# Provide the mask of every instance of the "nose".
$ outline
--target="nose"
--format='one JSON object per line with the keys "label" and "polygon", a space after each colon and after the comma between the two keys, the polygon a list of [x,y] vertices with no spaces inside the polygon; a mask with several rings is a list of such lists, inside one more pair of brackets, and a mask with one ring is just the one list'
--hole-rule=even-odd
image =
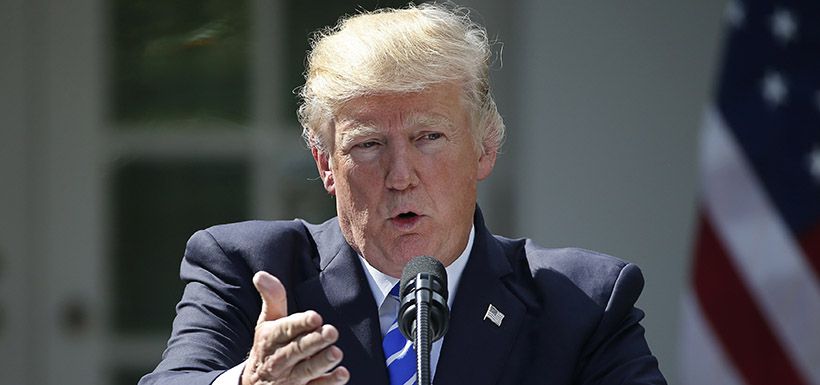
{"label": "nose", "polygon": [[419,181],[417,173],[415,155],[412,148],[404,144],[390,146],[387,165],[386,182],[386,186],[388,189],[400,191],[411,188],[417,185]]}

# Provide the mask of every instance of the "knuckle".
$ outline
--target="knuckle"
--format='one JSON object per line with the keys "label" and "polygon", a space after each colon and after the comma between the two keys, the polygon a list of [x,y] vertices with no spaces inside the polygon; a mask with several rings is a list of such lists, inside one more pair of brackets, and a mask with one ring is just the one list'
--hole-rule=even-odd
{"label": "knuckle", "polygon": [[256,350],[251,356],[248,364],[251,365],[254,383],[279,383],[278,379],[287,374],[291,369],[288,365],[288,360],[287,349],[280,348],[260,351]]}
{"label": "knuckle", "polygon": [[282,349],[279,349],[271,355],[266,359],[266,366],[269,367],[272,373],[276,368],[281,368],[287,361],[285,356],[287,355],[282,352]]}
{"label": "knuckle", "polygon": [[275,347],[277,338],[277,329],[275,324],[270,322],[266,322],[257,326],[255,333],[255,343],[267,349]]}
{"label": "knuckle", "polygon": [[289,344],[289,345],[282,348],[279,352],[279,360],[284,363],[285,362],[291,362],[295,361],[298,355],[293,346]]}
{"label": "knuckle", "polygon": [[286,344],[293,339],[293,332],[292,323],[287,321],[286,319],[280,319],[271,323],[269,330],[269,338],[272,342],[281,346]]}
{"label": "knuckle", "polygon": [[306,345],[308,345],[307,338],[304,336],[300,336],[293,341],[294,347],[294,352],[301,355],[302,353],[303,355],[306,350]]}
{"label": "knuckle", "polygon": [[303,378],[311,378],[317,375],[318,370],[316,362],[313,360],[306,360],[296,367],[294,371],[297,376]]}
{"label": "knuckle", "polygon": [[291,322],[287,322],[289,323],[286,323],[283,329],[283,331],[284,337],[289,339],[293,337],[296,333],[295,324]]}
{"label": "knuckle", "polygon": [[275,354],[267,357],[264,361],[262,367],[263,372],[270,378],[274,378],[281,373],[281,363],[279,359],[278,360]]}

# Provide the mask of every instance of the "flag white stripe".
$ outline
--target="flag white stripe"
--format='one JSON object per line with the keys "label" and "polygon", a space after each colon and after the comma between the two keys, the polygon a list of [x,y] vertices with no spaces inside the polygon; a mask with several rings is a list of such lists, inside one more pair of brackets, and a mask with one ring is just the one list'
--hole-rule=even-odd
{"label": "flag white stripe", "polygon": [[758,181],[717,111],[712,108],[707,112],[701,138],[701,159],[702,185],[707,214],[715,227],[715,231],[723,242],[739,273],[764,313],[772,329],[795,365],[811,383],[820,383],[820,336],[820,286],[804,255],[764,193]]}
{"label": "flag white stripe", "polygon": [[686,385],[719,384],[724,385],[743,385],[743,382],[724,352],[710,327],[703,317],[701,309],[692,291],[687,291],[682,298],[682,320],[681,335],[682,339],[680,360],[681,364],[680,373],[681,384]]}

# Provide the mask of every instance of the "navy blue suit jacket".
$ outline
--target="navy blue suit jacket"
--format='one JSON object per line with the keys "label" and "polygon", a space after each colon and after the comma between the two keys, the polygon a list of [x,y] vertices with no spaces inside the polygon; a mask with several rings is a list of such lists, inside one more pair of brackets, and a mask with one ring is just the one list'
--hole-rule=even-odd
{"label": "navy blue suit jacket", "polygon": [[[645,341],[641,320],[644,314],[633,306],[644,285],[639,267],[612,257],[580,249],[544,249],[525,239],[513,240],[491,235],[485,226],[479,210],[475,210],[475,242],[452,305],[450,327],[442,346],[434,385],[465,384],[666,384]],[[329,323],[339,328],[338,346],[345,352],[342,364],[351,372],[350,384],[388,384],[376,304],[355,251],[345,242],[335,217],[319,226],[298,220],[269,222],[257,221],[217,226],[195,233],[188,243],[181,267],[181,277],[186,283],[167,348],[156,370],[142,379],[139,384],[210,384],[219,374],[243,361],[250,349],[261,300],[250,279],[256,271],[265,270],[278,277],[287,289],[289,314],[314,309]],[[483,319],[490,303],[505,315],[500,326]]]}

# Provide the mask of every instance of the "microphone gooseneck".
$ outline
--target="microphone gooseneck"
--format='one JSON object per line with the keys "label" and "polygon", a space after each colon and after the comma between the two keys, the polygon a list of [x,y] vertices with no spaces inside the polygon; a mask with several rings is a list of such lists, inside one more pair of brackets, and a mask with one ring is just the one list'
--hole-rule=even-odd
{"label": "microphone gooseneck", "polygon": [[443,265],[436,259],[428,256],[420,256],[412,259],[405,267],[402,274],[400,289],[401,302],[398,321],[400,331],[407,339],[413,341],[417,356],[417,379],[419,385],[430,385],[430,352],[432,343],[443,337],[447,330],[449,321],[449,309],[447,303],[448,296],[446,271]]}

